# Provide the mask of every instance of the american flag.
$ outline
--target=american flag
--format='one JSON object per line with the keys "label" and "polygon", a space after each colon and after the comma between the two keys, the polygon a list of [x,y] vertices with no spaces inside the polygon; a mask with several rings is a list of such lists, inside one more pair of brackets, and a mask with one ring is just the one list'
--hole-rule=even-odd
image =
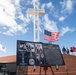
{"label": "american flag", "polygon": [[59,32],[50,32],[46,30],[44,30],[44,39],[47,40],[51,42],[58,41],[59,37]]}

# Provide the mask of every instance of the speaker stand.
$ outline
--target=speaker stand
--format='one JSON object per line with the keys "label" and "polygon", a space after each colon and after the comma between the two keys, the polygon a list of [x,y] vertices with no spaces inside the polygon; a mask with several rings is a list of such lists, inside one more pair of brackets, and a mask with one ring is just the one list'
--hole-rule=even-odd
{"label": "speaker stand", "polygon": [[51,66],[50,66],[52,74],[55,75],[53,70]]}
{"label": "speaker stand", "polygon": [[41,75],[41,67],[44,67],[45,75],[47,75],[46,72],[48,69],[48,67],[50,67],[51,69],[52,75],[55,75],[54,72],[51,66],[45,66],[40,66],[40,74],[38,75]]}

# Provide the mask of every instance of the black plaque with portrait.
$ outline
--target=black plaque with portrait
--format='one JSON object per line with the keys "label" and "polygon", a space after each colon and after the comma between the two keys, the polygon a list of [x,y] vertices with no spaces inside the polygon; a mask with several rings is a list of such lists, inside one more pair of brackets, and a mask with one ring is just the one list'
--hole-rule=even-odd
{"label": "black plaque with portrait", "polygon": [[17,43],[17,65],[24,65],[22,66],[35,65],[36,64],[35,57],[35,51],[34,42],[31,42],[18,40]]}
{"label": "black plaque with portrait", "polygon": [[41,66],[55,65],[64,65],[64,61],[62,55],[60,51],[59,45],[52,44],[48,44],[44,43],[34,42],[26,41],[18,40],[17,43],[17,66],[21,66],[19,65],[24,66],[31,66],[35,65],[38,66],[43,65]]}

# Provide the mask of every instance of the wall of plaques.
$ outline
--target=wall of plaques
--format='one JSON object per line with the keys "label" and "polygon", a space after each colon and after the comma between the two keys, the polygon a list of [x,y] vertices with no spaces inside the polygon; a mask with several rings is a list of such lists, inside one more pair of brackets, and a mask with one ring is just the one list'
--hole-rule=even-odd
{"label": "wall of plaques", "polygon": [[60,50],[59,45],[45,43],[41,43],[28,41],[17,40],[17,66],[34,66],[32,65],[41,66],[39,65],[43,66],[58,65],[65,65],[62,55]]}

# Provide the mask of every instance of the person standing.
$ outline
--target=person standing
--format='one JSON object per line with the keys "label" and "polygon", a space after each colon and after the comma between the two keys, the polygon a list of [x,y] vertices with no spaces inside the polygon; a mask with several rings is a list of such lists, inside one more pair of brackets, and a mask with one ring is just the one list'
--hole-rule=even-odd
{"label": "person standing", "polygon": [[66,53],[69,54],[69,50],[70,49],[66,48]]}
{"label": "person standing", "polygon": [[62,52],[64,54],[66,54],[66,49],[63,45]]}

